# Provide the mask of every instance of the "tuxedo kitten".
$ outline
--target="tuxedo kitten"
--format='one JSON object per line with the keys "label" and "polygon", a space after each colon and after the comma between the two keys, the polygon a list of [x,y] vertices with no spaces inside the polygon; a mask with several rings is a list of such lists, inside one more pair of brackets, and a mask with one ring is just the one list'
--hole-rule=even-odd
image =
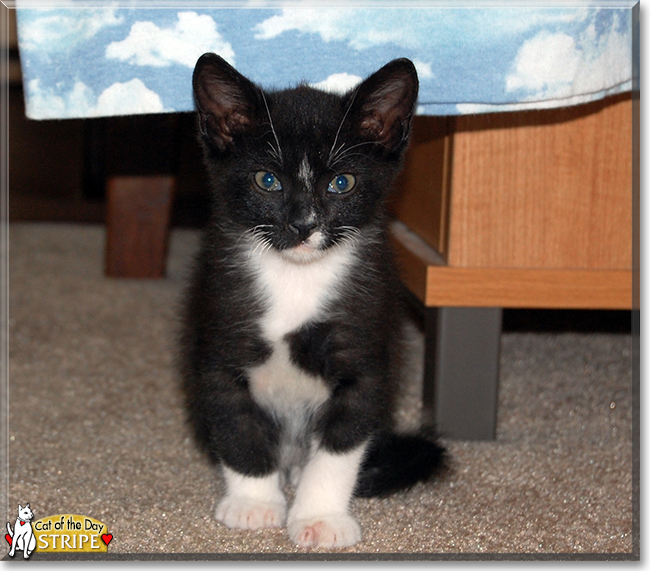
{"label": "tuxedo kitten", "polygon": [[[360,526],[348,512],[351,497],[383,495],[427,479],[444,464],[444,450],[434,441],[417,436],[391,433],[391,416],[401,331],[400,289],[388,240],[385,198],[402,163],[418,89],[416,70],[408,59],[393,60],[343,97],[304,86],[282,91],[265,92],[215,54],[204,54],[195,66],[193,85],[205,160],[210,175],[213,207],[188,293],[182,342],[184,383],[190,418],[198,438],[212,459],[221,464],[227,490],[216,509],[217,520],[232,528],[253,529],[286,525],[291,540],[300,546],[345,547],[361,540]],[[283,491],[286,484],[295,486],[295,499],[289,509]]]}

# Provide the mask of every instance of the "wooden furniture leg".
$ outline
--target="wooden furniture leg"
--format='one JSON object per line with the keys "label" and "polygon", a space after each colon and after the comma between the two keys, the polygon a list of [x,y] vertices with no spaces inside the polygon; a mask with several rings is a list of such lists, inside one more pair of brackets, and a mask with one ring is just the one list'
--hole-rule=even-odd
{"label": "wooden furniture leg", "polygon": [[165,278],[165,270],[170,223],[171,206],[174,193],[175,176],[116,176],[108,180],[107,236],[106,243],[106,275],[110,277],[139,278]]}
{"label": "wooden furniture leg", "polygon": [[175,190],[178,155],[178,116],[174,114],[112,118],[93,131],[99,138],[98,149],[105,151],[105,165],[94,166],[99,173],[106,173],[107,179],[106,191],[107,195],[106,275],[112,277],[137,278],[164,278],[172,204]]}

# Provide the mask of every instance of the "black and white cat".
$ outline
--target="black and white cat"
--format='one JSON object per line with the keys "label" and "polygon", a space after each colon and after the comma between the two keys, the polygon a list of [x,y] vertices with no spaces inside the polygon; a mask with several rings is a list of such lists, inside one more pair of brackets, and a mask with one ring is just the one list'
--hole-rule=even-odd
{"label": "black and white cat", "polygon": [[[400,344],[401,319],[398,282],[388,241],[385,199],[402,162],[419,87],[414,65],[404,58],[390,62],[343,97],[304,86],[278,92],[265,92],[215,54],[204,54],[195,67],[193,84],[202,140],[212,188],[213,209],[188,293],[182,342],[184,382],[190,417],[200,442],[214,461],[222,464],[227,491],[217,507],[216,518],[229,527],[249,529],[287,525],[291,540],[301,546],[346,547],[361,540],[360,527],[347,511],[351,497],[381,495],[410,486],[433,475],[444,463],[444,451],[434,440],[391,433],[391,414]],[[282,488],[288,483],[295,485],[295,498],[289,511]]]}

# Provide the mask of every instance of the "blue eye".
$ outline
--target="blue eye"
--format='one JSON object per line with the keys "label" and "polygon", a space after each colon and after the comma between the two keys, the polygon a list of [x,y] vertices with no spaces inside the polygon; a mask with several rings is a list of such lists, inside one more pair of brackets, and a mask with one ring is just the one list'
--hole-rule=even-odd
{"label": "blue eye", "polygon": [[261,189],[266,190],[271,192],[276,191],[282,190],[282,185],[279,179],[272,173],[268,171],[258,171],[255,175],[255,182]]}
{"label": "blue eye", "polygon": [[338,175],[331,180],[328,186],[328,192],[339,194],[343,194],[351,191],[354,186],[356,181],[354,176],[350,174],[345,174],[341,175]]}

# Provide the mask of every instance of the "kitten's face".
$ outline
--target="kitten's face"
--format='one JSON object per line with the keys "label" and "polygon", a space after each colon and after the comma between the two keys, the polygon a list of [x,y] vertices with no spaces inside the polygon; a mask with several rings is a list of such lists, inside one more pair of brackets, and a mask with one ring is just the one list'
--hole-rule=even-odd
{"label": "kitten's face", "polygon": [[217,207],[239,232],[257,240],[259,248],[272,248],[291,261],[304,264],[318,259],[334,245],[354,241],[362,229],[375,221],[383,206],[383,199],[398,169],[410,127],[410,119],[417,92],[417,80],[412,64],[404,59],[387,65],[346,96],[340,97],[306,87],[266,94],[214,54],[205,54],[196,65],[194,86],[208,162],[217,199]]}

